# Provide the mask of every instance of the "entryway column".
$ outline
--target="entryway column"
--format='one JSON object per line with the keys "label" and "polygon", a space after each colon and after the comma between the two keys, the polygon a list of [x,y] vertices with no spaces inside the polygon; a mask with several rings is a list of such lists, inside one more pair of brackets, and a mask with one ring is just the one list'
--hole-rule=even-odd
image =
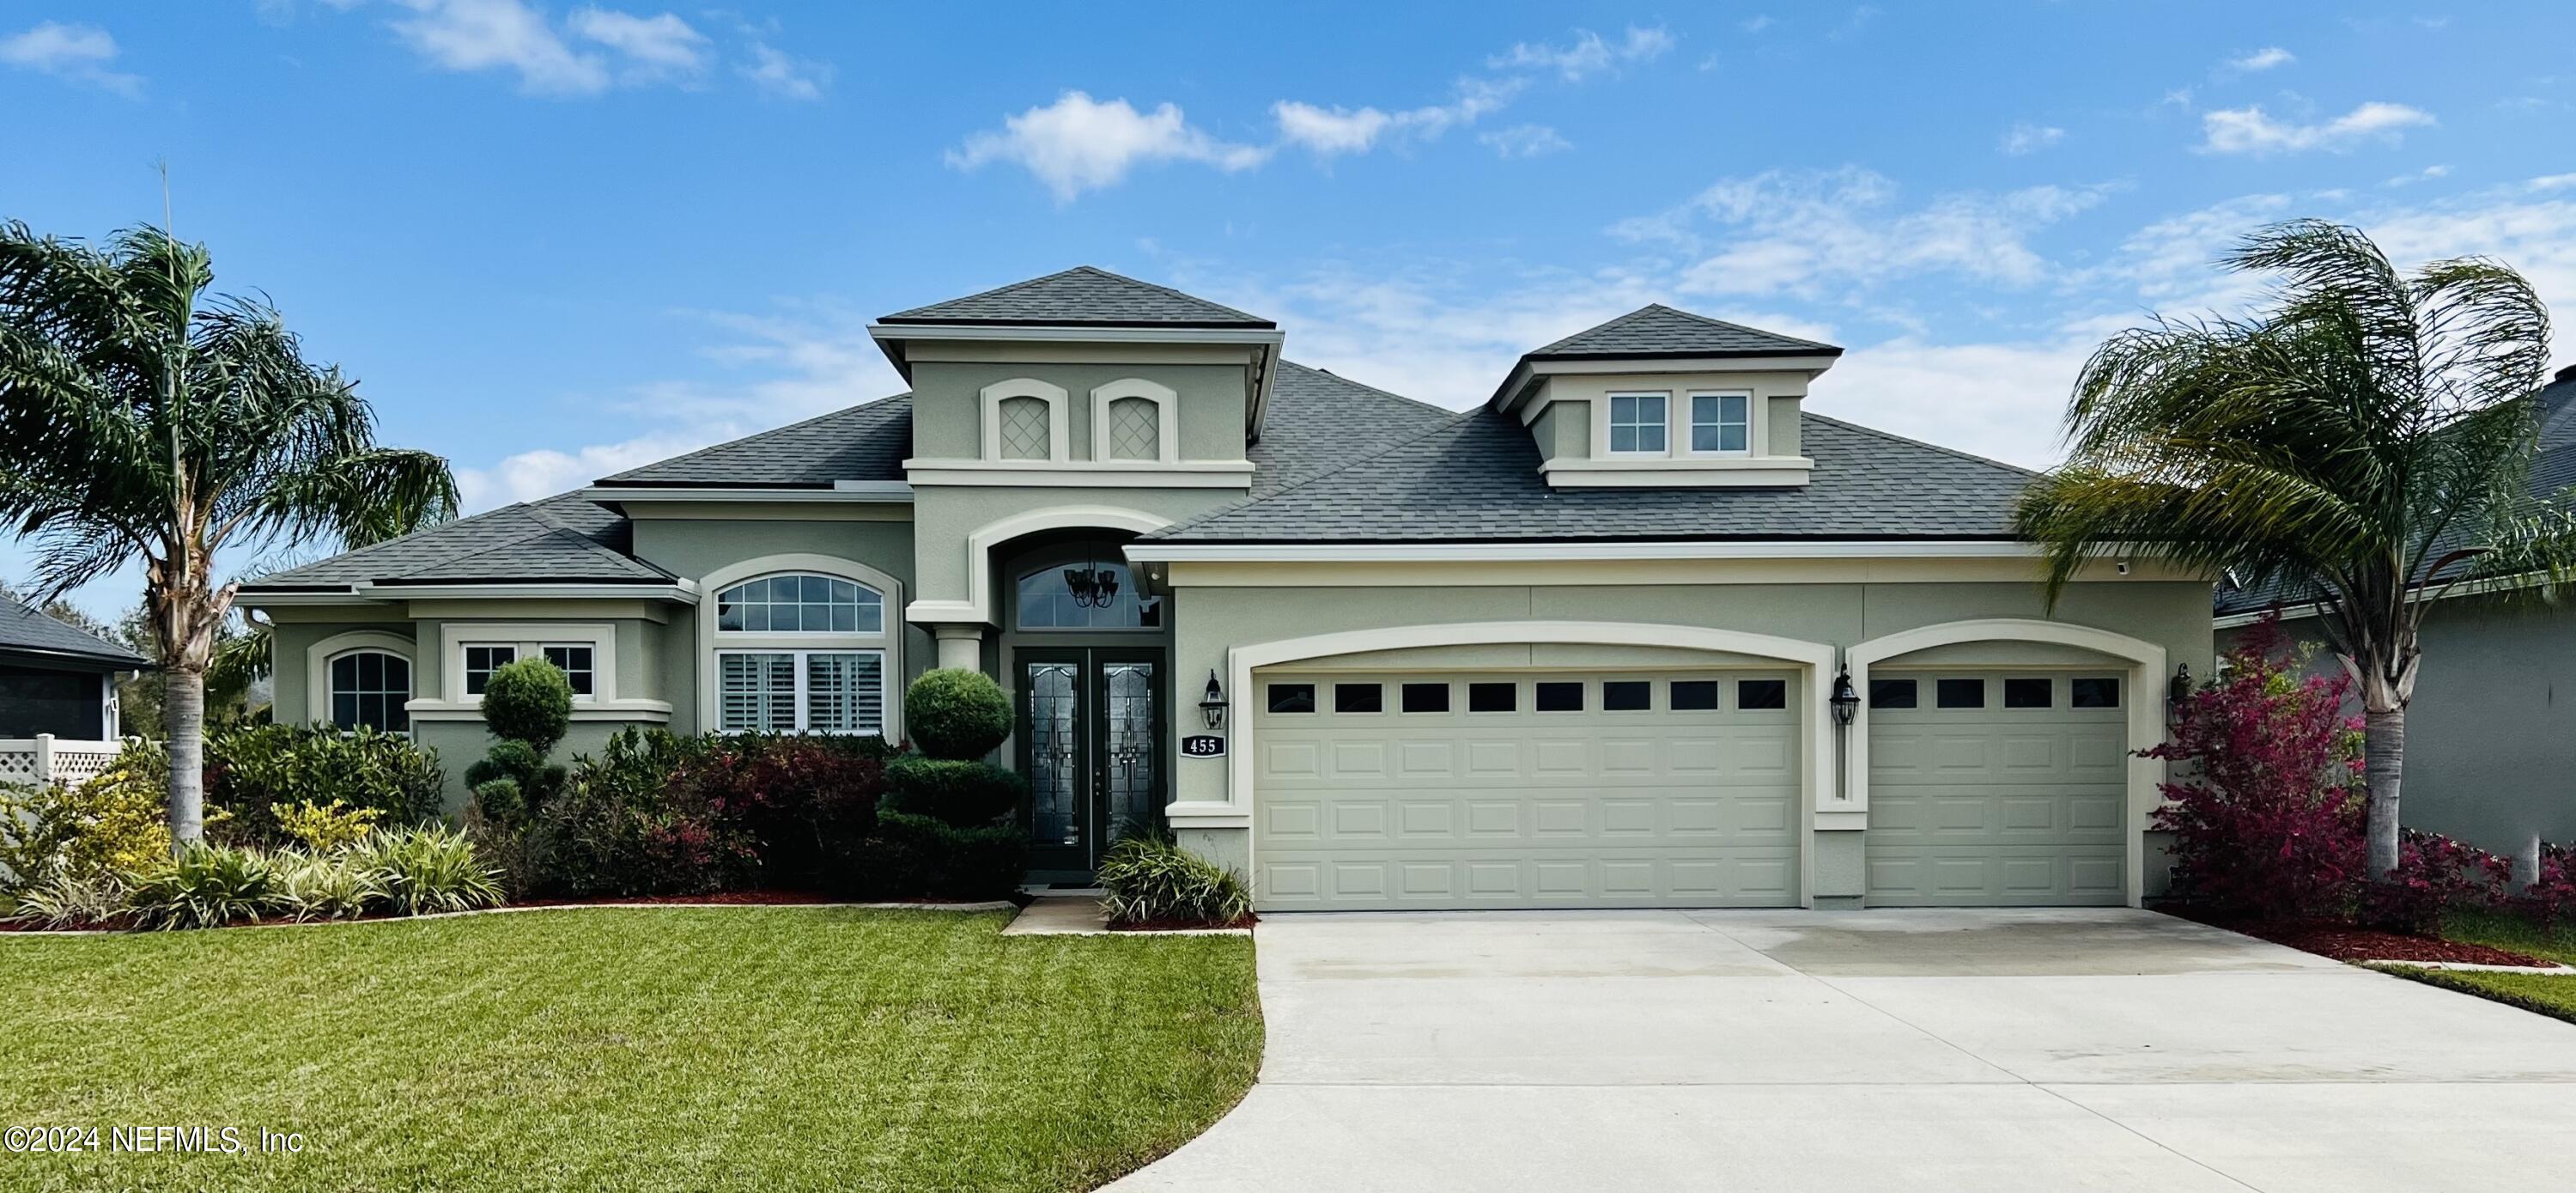
{"label": "entryway column", "polygon": [[981,668],[981,644],[984,626],[977,623],[937,623],[931,626],[936,643],[937,667],[974,670]]}

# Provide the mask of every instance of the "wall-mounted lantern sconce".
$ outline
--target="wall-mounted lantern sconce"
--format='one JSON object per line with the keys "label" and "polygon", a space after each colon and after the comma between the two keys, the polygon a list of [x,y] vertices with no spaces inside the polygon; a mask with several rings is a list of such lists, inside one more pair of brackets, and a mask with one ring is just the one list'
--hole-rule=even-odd
{"label": "wall-mounted lantern sconce", "polygon": [[2168,716],[2169,720],[2179,715],[2183,706],[2193,694],[2194,686],[2186,664],[2177,665],[2176,672],[2169,685],[2168,696]]}
{"label": "wall-mounted lantern sconce", "polygon": [[1846,665],[1835,678],[1829,700],[1835,722],[1838,726],[1849,726],[1853,721],[1860,700]]}
{"label": "wall-mounted lantern sconce", "polygon": [[1215,672],[1211,670],[1203,698],[1198,704],[1206,727],[1210,730],[1221,730],[1224,726],[1227,705],[1220,683]]}

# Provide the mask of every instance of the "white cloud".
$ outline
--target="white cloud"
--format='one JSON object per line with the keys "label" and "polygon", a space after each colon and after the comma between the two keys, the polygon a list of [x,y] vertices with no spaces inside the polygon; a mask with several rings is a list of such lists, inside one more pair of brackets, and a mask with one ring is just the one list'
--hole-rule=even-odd
{"label": "white cloud", "polygon": [[1339,107],[1327,109],[1298,101],[1278,101],[1271,109],[1283,138],[1320,156],[1365,152],[1374,146],[1380,135],[1395,123],[1395,117],[1374,107],[1364,107],[1355,111]]}
{"label": "white cloud", "polygon": [[750,46],[751,62],[742,68],[743,76],[752,81],[763,94],[776,98],[799,101],[819,100],[833,75],[827,64],[795,58],[765,42],[755,42]]}
{"label": "white cloud", "polygon": [[2366,138],[2399,139],[2404,129],[2436,124],[2431,114],[2406,105],[2374,101],[2361,104],[2348,113],[2321,123],[2299,124],[2274,120],[2259,106],[2209,111],[2203,114],[2205,141],[2199,148],[2202,152],[2264,154],[2319,149],[2342,150]]}
{"label": "white cloud", "polygon": [[1481,143],[1495,150],[1498,155],[1506,159],[1535,157],[1571,149],[1573,145],[1553,128],[1545,125],[1526,124],[1480,134],[1477,139]]}
{"label": "white cloud", "polygon": [[417,15],[393,22],[393,29],[420,55],[441,68],[462,72],[505,70],[517,72],[523,90],[533,94],[572,96],[595,95],[607,90],[613,79],[602,55],[575,51],[549,26],[542,15],[518,0],[397,0]]}
{"label": "white cloud", "polygon": [[1942,196],[1915,210],[1902,209],[1896,184],[1876,172],[1851,167],[1826,172],[1773,172],[1716,183],[1680,209],[1615,225],[1612,233],[1633,241],[1674,243],[1699,257],[1680,273],[1681,290],[1699,294],[1798,294],[1857,293],[1908,274],[1946,271],[1997,285],[2032,285],[2047,279],[2053,267],[2026,243],[2030,233],[2096,205],[2105,189],[2039,186],[2001,194],[1967,193]]}
{"label": "white cloud", "polygon": [[2239,55],[2226,61],[2223,66],[2230,71],[2241,73],[2250,73],[2268,70],[2293,63],[2297,60],[2292,53],[2278,46],[2272,46]]}
{"label": "white cloud", "polygon": [[1054,103],[1005,118],[1003,130],[976,132],[959,148],[946,152],[945,161],[954,168],[971,170],[996,161],[1021,165],[1048,185],[1060,202],[1118,182],[1137,164],[1166,161],[1193,161],[1231,172],[1258,166],[1270,152],[1261,147],[1223,142],[1187,122],[1180,108],[1168,102],[1142,114],[1122,98],[1100,103],[1082,91],[1067,91]]}
{"label": "white cloud", "polygon": [[1487,64],[1494,69],[1553,70],[1568,82],[1578,82],[1589,76],[1612,70],[1622,63],[1649,61],[1671,50],[1677,41],[1670,32],[1661,26],[1649,28],[1629,26],[1619,43],[1606,42],[1598,33],[1577,29],[1574,41],[1561,47],[1544,43],[1517,43],[1505,52],[1490,57]]}
{"label": "white cloud", "polygon": [[1390,140],[1425,141],[1437,138],[1452,128],[1470,125],[1505,106],[1522,86],[1520,80],[1464,78],[1457,83],[1457,95],[1451,102],[1389,112],[1371,106],[1353,110],[1337,106],[1326,108],[1300,101],[1278,101],[1271,110],[1282,141],[1302,147],[1320,157],[1366,152]]}
{"label": "white cloud", "polygon": [[35,71],[100,88],[131,98],[140,97],[143,81],[140,76],[108,69],[121,52],[110,34],[97,26],[44,21],[23,32],[0,40],[0,63]]}
{"label": "white cloud", "polygon": [[2066,132],[2062,127],[2036,125],[2026,122],[2017,123],[2000,139],[1999,150],[2009,155],[2025,155],[2056,144],[2064,138]]}
{"label": "white cloud", "polygon": [[572,14],[567,26],[575,35],[612,48],[632,60],[637,80],[696,75],[704,69],[709,40],[677,15],[667,12],[651,17],[587,7]]}
{"label": "white cloud", "polygon": [[1766,15],[1758,15],[1739,22],[1739,26],[1742,31],[1749,34],[1758,34],[1768,29],[1777,23],[1774,17]]}
{"label": "white cloud", "polygon": [[2413,173],[2394,176],[2386,180],[2383,185],[2390,187],[2399,187],[2421,182],[2437,180],[2447,176],[2451,173],[2451,167],[2443,164],[2435,164]]}

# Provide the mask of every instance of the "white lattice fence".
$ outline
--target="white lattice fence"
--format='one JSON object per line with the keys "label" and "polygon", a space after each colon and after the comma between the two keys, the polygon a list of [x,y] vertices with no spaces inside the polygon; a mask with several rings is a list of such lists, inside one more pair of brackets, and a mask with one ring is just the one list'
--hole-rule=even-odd
{"label": "white lattice fence", "polygon": [[122,748],[122,742],[61,739],[43,735],[30,739],[0,739],[0,783],[15,783],[78,785],[108,769]]}

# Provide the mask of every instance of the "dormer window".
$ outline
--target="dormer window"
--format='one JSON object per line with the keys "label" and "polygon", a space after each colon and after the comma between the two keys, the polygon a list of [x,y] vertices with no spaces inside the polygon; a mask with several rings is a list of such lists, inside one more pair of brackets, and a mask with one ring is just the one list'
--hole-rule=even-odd
{"label": "dormer window", "polygon": [[1668,452],[1668,393],[1618,393],[1609,396],[1609,449],[1614,455],[1662,455]]}
{"label": "dormer window", "polygon": [[1750,451],[1751,397],[1750,393],[1693,393],[1690,399],[1690,451],[1695,454],[1742,455]]}

